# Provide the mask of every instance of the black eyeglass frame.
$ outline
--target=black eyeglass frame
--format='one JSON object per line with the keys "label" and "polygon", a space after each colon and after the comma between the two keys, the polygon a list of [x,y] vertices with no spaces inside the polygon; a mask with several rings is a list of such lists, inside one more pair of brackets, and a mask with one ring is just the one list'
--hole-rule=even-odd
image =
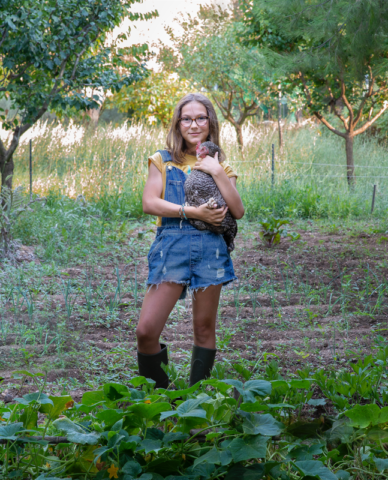
{"label": "black eyeglass frame", "polygon": [[[198,119],[202,117],[202,118],[206,118],[207,121],[211,120],[209,116],[201,115],[199,117],[193,118],[189,117],[179,118],[179,123],[182,123],[182,120],[185,119],[190,119],[191,121],[190,126],[185,127],[188,128],[190,128],[194,120],[196,122],[197,126],[202,126],[200,125],[198,125],[197,120]],[[203,127],[206,124],[202,125]]]}

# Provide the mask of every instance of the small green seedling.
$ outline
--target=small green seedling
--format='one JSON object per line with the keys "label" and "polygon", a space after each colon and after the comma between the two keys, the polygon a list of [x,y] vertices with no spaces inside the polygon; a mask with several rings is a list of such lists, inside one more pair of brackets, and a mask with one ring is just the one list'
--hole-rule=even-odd
{"label": "small green seedling", "polygon": [[280,243],[281,239],[287,237],[291,238],[292,240],[296,240],[300,238],[300,235],[294,232],[288,232],[287,227],[289,224],[289,220],[281,220],[279,217],[272,216],[260,222],[261,228],[259,235],[262,240],[266,246],[270,248]]}

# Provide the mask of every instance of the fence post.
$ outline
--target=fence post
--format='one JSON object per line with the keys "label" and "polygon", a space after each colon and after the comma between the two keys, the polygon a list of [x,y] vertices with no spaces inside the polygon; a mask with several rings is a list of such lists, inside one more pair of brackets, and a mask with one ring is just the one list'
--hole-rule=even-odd
{"label": "fence post", "polygon": [[274,181],[275,165],[275,147],[273,143],[272,146],[272,186],[274,185]]}
{"label": "fence post", "polygon": [[29,164],[30,182],[30,201],[32,201],[32,141],[30,138],[29,147]]}
{"label": "fence post", "polygon": [[279,144],[279,149],[280,153],[282,153],[283,145],[282,133],[281,120],[282,120],[281,113],[281,100],[282,94],[281,90],[281,86],[279,83],[278,90],[279,88],[278,105],[278,124]]}
{"label": "fence post", "polygon": [[373,213],[374,209],[375,202],[376,188],[377,187],[375,183],[373,186],[372,202],[371,209],[371,214]]}

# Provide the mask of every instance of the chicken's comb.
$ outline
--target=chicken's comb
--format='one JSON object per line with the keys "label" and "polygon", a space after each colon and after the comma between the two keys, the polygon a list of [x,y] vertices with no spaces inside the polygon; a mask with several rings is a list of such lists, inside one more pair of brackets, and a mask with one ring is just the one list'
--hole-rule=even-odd
{"label": "chicken's comb", "polygon": [[199,150],[201,143],[202,142],[198,141],[196,147],[196,151],[200,151]]}

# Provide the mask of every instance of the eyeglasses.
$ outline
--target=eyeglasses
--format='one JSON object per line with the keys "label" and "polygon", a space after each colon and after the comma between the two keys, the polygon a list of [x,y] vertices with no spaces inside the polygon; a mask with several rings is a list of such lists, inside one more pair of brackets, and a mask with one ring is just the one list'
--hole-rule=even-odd
{"label": "eyeglasses", "polygon": [[189,117],[184,117],[179,119],[181,125],[186,128],[191,127],[193,121],[195,121],[198,127],[199,126],[204,126],[206,125],[209,118],[208,116],[200,116],[194,119],[193,119]]}

